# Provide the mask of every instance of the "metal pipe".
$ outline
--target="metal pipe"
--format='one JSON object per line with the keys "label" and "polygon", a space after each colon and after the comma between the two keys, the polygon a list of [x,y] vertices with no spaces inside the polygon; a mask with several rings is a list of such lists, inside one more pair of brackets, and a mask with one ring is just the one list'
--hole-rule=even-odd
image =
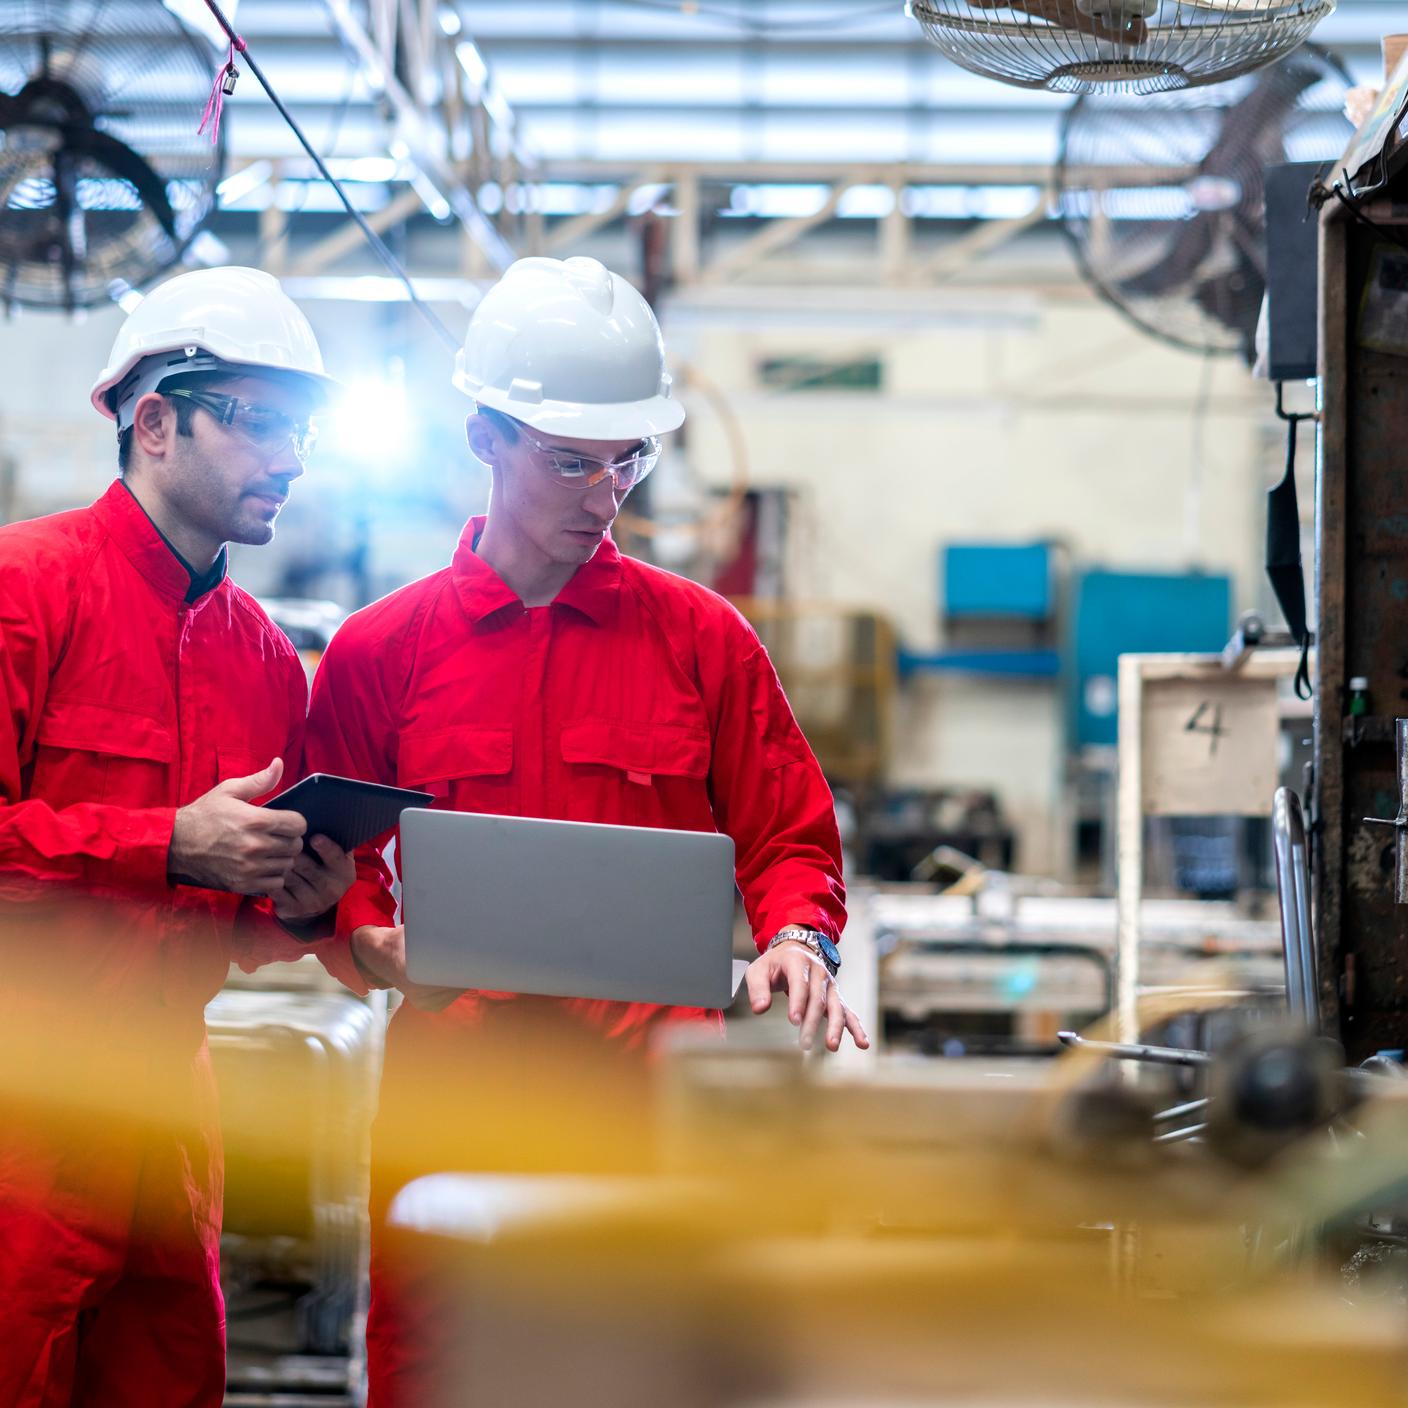
{"label": "metal pipe", "polygon": [[1199,1123],[1165,1132],[1154,1136],[1153,1142],[1157,1144],[1164,1144],[1187,1141],[1194,1141],[1209,1128],[1206,1123]]}
{"label": "metal pipe", "polygon": [[1289,1012],[1314,1031],[1319,1029],[1318,989],[1311,916],[1309,854],[1300,798],[1292,789],[1278,788],[1273,801],[1272,831],[1286,979],[1286,998]]}
{"label": "metal pipe", "polygon": [[1205,1110],[1209,1103],[1208,1098],[1203,1097],[1168,1108],[1155,1114],[1153,1118],[1156,1123],[1167,1123]]}
{"label": "metal pipe", "polygon": [[1089,1040],[1070,1030],[1057,1033],[1059,1041],[1064,1045],[1088,1051],[1114,1059],[1165,1065],[1200,1067],[1210,1064],[1210,1054],[1198,1050],[1162,1047],[1133,1043],[1121,1043]]}
{"label": "metal pipe", "polygon": [[[1398,816],[1401,822],[1408,821],[1408,718],[1395,718],[1396,755],[1399,799]],[[1404,826],[1400,825],[1395,834],[1395,899],[1398,904],[1408,904],[1408,838]]]}

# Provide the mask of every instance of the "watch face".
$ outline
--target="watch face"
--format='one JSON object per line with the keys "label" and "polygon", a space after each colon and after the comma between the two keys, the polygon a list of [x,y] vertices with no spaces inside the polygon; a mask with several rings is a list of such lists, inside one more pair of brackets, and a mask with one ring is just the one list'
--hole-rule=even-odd
{"label": "watch face", "polygon": [[825,936],[818,933],[816,937],[820,950],[831,963],[839,965],[840,961],[839,949]]}

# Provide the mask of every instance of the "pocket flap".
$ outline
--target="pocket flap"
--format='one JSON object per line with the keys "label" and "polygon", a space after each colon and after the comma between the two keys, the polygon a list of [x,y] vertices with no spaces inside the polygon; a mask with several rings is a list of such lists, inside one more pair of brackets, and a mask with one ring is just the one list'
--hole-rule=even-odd
{"label": "pocket flap", "polygon": [[[251,776],[261,771],[271,760],[273,753],[261,759],[258,755],[246,749],[239,749],[220,744],[217,748],[219,782]],[[291,774],[287,772],[287,759],[285,759],[286,773],[279,785],[280,792],[292,785]]]}
{"label": "pocket flap", "polygon": [[566,762],[600,764],[639,774],[705,778],[708,774],[711,750],[708,731],[684,725],[588,720],[565,726],[562,733],[562,755]]}
{"label": "pocket flap", "polygon": [[174,739],[169,728],[146,716],[100,704],[69,700],[51,702],[36,731],[36,742],[51,747],[86,751],[127,758],[138,758],[167,763],[173,760],[175,753]]}
{"label": "pocket flap", "polygon": [[401,736],[398,749],[398,781],[406,786],[444,779],[483,775],[502,775],[512,771],[513,737],[511,730],[481,728],[473,726],[456,726],[432,731],[409,731]]}

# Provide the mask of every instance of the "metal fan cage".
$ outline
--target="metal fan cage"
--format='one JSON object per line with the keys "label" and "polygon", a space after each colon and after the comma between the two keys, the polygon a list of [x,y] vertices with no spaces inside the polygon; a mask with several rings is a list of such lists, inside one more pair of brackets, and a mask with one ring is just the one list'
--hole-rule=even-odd
{"label": "metal fan cage", "polygon": [[[1164,341],[1202,354],[1248,354],[1264,286],[1264,167],[1275,163],[1330,161],[1342,151],[1352,132],[1341,108],[1352,79],[1338,57],[1310,44],[1273,69],[1216,86],[1134,99],[1123,93],[1079,97],[1063,116],[1055,178],[1057,211],[1083,277],[1108,302],[1138,327]],[[1210,251],[1199,260],[1199,283],[1149,288],[1151,272],[1170,268],[1198,221],[1206,225]],[[1280,94],[1283,107],[1275,123],[1255,125],[1251,99],[1274,100]],[[1233,134],[1228,128],[1240,108],[1249,130]]]}
{"label": "metal fan cage", "polygon": [[[0,6],[0,91],[13,97],[47,66],[48,75],[73,89],[95,116],[94,125],[144,157],[162,181],[175,218],[174,239],[144,205],[135,187],[89,159],[76,167],[78,211],[63,234],[51,164],[57,137],[49,128],[20,126],[0,134],[0,306],[80,307],[101,305],[147,282],[178,260],[216,206],[215,188],[224,169],[225,141],[223,130],[215,145],[196,132],[217,68],[214,51],[156,1],[28,0]],[[66,277],[62,252],[65,238],[74,249],[77,261]]]}
{"label": "metal fan cage", "polygon": [[910,10],[928,38],[957,64],[976,73],[1021,87],[1084,95],[1112,87],[1143,95],[1220,83],[1275,62],[1302,44],[1317,24],[1334,10],[1334,0],[1101,0],[910,0]]}

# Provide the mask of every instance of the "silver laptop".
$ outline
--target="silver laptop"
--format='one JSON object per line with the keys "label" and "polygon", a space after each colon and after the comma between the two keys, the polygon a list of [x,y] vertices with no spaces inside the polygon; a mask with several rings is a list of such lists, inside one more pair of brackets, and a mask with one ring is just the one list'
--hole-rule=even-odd
{"label": "silver laptop", "polygon": [[731,957],[735,883],[733,841],[719,834],[592,824],[410,808],[401,814],[400,847],[408,976],[418,983],[509,992],[719,1008],[730,1005],[737,981]]}

